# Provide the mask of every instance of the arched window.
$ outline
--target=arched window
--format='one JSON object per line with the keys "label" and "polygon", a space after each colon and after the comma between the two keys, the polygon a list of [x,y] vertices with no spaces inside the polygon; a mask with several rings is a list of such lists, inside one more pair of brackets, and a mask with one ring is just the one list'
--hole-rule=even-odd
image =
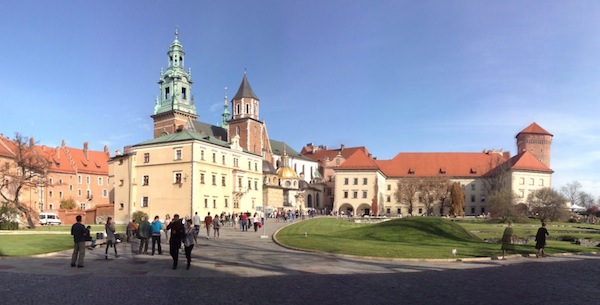
{"label": "arched window", "polygon": [[246,104],[246,114],[249,114],[250,112],[250,105],[248,104]]}
{"label": "arched window", "polygon": [[238,125],[236,128],[236,134],[239,135],[240,135],[240,128]]}
{"label": "arched window", "polygon": [[236,109],[236,114],[240,114],[241,110],[241,104],[239,103],[235,106],[237,106]]}

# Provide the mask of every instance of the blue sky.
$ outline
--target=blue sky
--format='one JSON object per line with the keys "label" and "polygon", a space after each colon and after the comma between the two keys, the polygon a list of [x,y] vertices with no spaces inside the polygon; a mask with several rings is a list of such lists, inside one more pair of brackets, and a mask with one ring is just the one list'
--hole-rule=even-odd
{"label": "blue sky", "polygon": [[152,115],[160,69],[167,66],[167,52],[177,26],[186,57],[185,62],[195,82],[192,89],[201,121],[217,125],[222,108],[225,85],[233,97],[247,68],[248,79],[261,102],[261,118],[266,122],[271,138],[284,141],[299,150],[309,142],[336,147],[365,146],[379,159],[390,159],[399,152],[473,152],[494,148],[516,153],[515,135],[534,121],[554,135],[552,150],[553,187],[558,188],[574,179],[582,183],[585,191],[600,197],[600,124],[598,119],[600,83],[600,1],[266,1],[145,1],[15,1],[4,6],[7,10],[0,22],[0,36],[2,43],[0,83],[3,109],[0,133],[12,137],[16,131],[49,146],[58,146],[63,138],[69,146],[81,148],[86,140],[95,151],[108,145],[110,152],[152,138]]}

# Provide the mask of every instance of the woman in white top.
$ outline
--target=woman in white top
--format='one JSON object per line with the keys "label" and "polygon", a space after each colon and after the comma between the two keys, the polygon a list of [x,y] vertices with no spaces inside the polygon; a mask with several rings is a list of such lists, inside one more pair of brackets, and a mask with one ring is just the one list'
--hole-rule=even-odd
{"label": "woman in white top", "polygon": [[170,222],[171,222],[171,218],[169,214],[166,214],[165,218],[163,223],[164,229],[165,234],[166,242],[169,242],[169,233],[167,227]]}
{"label": "woman in white top", "polygon": [[118,257],[117,250],[117,245],[115,233],[115,226],[113,220],[112,222],[112,217],[108,217],[107,222],[105,225],[105,230],[107,235],[107,239],[105,253],[105,259],[108,259],[108,248],[113,246],[114,250],[115,258]]}
{"label": "woman in white top", "polygon": [[191,252],[196,242],[197,237],[197,233],[193,225],[193,223],[191,219],[187,219],[186,222],[185,230],[185,234],[183,242],[184,242],[185,254],[187,261],[187,265],[186,269],[188,270],[190,269],[191,259]]}

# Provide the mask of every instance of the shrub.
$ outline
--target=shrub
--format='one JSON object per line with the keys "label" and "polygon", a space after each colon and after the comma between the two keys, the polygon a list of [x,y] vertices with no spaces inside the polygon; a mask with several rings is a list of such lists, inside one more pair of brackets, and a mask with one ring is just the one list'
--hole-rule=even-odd
{"label": "shrub", "polygon": [[0,221],[0,230],[17,230],[18,228],[18,222],[10,221]]}
{"label": "shrub", "polygon": [[133,213],[132,218],[133,219],[135,219],[138,224],[140,222],[142,217],[145,217],[148,221],[148,214],[142,211],[137,211]]}

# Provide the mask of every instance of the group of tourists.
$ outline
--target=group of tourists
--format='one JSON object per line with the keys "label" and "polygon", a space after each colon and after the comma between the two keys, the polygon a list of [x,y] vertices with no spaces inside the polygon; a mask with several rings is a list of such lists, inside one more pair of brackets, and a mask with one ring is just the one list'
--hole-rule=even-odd
{"label": "group of tourists", "polygon": [[[84,260],[86,247],[84,242],[89,241],[91,242],[89,249],[92,250],[96,247],[97,240],[92,238],[91,233],[91,226],[84,226],[81,215],[76,215],[76,223],[72,225],[71,234],[74,240],[74,248],[71,260],[71,267],[84,268]],[[106,239],[105,259],[108,259],[108,254],[109,248],[114,248],[114,257],[118,257],[117,244],[117,239],[115,225],[111,217],[108,217],[105,225]]]}

